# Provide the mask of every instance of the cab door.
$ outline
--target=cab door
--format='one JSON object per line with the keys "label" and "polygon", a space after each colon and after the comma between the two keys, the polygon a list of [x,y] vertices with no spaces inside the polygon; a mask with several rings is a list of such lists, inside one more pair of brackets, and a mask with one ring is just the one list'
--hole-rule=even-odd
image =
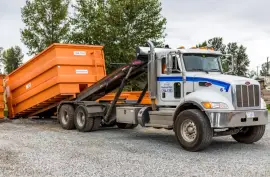
{"label": "cab door", "polygon": [[167,74],[166,71],[166,64],[168,63],[166,58],[161,59],[161,69],[159,73],[158,72],[158,77],[157,82],[158,80],[158,101],[159,101],[158,105],[164,105],[173,106],[178,105],[181,98],[182,98],[183,82],[181,69],[181,64],[177,57],[173,57],[172,61],[172,69],[171,74]]}

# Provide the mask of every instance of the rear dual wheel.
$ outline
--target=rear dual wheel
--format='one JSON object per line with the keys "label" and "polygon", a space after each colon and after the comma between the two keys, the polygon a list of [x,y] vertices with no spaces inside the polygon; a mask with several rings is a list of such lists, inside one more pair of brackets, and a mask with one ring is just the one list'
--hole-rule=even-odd
{"label": "rear dual wheel", "polygon": [[101,119],[100,117],[88,117],[88,112],[86,108],[87,107],[82,106],[78,106],[75,111],[75,117],[74,121],[76,129],[81,132],[88,132],[96,130],[100,127]]}
{"label": "rear dual wheel", "polygon": [[65,104],[61,106],[59,112],[58,119],[63,129],[70,130],[75,128],[74,121],[74,110],[73,106],[68,104]]}
{"label": "rear dual wheel", "polygon": [[61,125],[63,129],[70,130],[75,129],[75,128],[79,131],[84,132],[88,132],[96,130],[100,127],[101,119],[100,117],[88,117],[88,113],[86,107],[82,106],[78,106],[75,111],[73,106],[68,104],[65,104],[60,107],[59,114],[58,118]]}

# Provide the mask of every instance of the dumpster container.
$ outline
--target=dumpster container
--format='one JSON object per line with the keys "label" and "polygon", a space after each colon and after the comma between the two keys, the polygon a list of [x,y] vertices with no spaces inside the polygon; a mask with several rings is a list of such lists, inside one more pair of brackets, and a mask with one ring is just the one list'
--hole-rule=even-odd
{"label": "dumpster container", "polygon": [[0,75],[0,119],[4,118],[4,110],[5,106],[4,97],[4,91],[3,80],[5,76],[6,75]]}
{"label": "dumpster container", "polygon": [[104,55],[102,46],[86,45],[58,44],[53,44],[7,76],[5,80],[6,84],[7,102],[9,110],[9,118],[18,117],[25,117],[37,115],[50,109],[55,108],[60,101],[67,100],[71,100],[75,98],[77,93],[79,93],[86,88],[102,78],[106,75]]}

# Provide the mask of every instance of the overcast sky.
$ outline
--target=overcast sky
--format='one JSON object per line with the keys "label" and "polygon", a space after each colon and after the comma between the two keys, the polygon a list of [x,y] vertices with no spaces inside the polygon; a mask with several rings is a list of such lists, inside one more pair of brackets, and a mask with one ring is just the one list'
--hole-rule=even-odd
{"label": "overcast sky", "polygon": [[[269,14],[270,0],[264,0],[211,0],[162,0],[163,9],[162,14],[167,18],[166,43],[173,47],[183,46],[190,47],[207,39],[218,36],[223,37],[226,43],[231,42],[237,42],[247,47],[247,52],[251,61],[250,69],[256,69],[256,67],[266,61],[266,57],[270,55],[270,25]],[[20,8],[25,4],[25,0],[0,0],[0,46],[6,48],[16,45],[22,47],[24,53],[27,53],[27,49],[20,41],[20,30],[23,26],[21,19]],[[26,54],[24,62],[30,58]]]}

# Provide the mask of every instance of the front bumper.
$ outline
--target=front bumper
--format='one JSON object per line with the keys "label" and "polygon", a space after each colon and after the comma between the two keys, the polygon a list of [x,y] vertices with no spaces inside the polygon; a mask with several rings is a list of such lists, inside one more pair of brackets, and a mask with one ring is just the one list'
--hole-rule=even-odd
{"label": "front bumper", "polygon": [[[215,112],[207,111],[205,112],[209,118],[210,119],[211,127],[214,128],[225,128],[240,127],[251,126],[262,125],[266,125],[268,122],[268,111],[266,110],[250,110],[246,111],[242,111],[222,112]],[[254,112],[254,118],[247,118],[246,116],[246,112]]]}

